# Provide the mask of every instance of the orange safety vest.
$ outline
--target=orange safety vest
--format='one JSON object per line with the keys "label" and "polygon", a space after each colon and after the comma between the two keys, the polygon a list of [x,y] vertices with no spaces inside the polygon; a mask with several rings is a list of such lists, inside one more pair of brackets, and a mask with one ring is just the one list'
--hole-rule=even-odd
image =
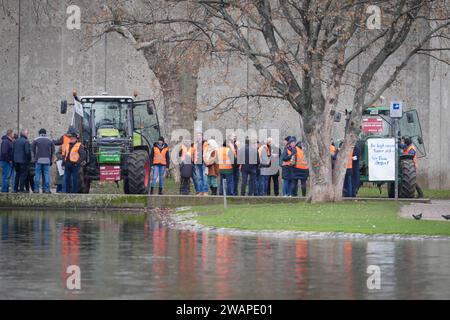
{"label": "orange safety vest", "polygon": [[299,147],[297,145],[296,150],[296,157],[295,168],[300,169],[308,169],[308,166],[303,150]]}
{"label": "orange safety vest", "polygon": [[[76,142],[70,150],[70,153],[66,154],[65,159],[66,162],[67,160],[67,158],[69,158],[70,162],[75,163],[80,159],[79,150],[81,143],[80,142]],[[70,146],[68,147],[70,148]]]}
{"label": "orange safety vest", "polygon": [[227,170],[232,169],[232,162],[230,158],[229,153],[231,149],[228,147],[220,147],[219,150],[218,157],[219,155],[219,170]]}
{"label": "orange safety vest", "polygon": [[[194,163],[197,164],[201,164],[200,160],[199,162],[198,144],[199,143],[195,143],[194,146],[193,152],[194,156]],[[202,146],[202,158],[204,158],[204,156],[206,153],[206,152],[208,145],[206,141],[205,141]]]}
{"label": "orange safety vest", "polygon": [[413,161],[415,165],[415,166],[417,170],[418,165],[417,156],[417,150],[413,144],[410,144],[405,151],[406,155],[407,153],[408,155],[410,150],[414,150],[414,154]]}
{"label": "orange safety vest", "polygon": [[337,149],[334,145],[330,145],[330,146],[329,148],[331,157],[334,157],[336,155]]}
{"label": "orange safety vest", "polygon": [[155,146],[153,148],[153,165],[167,165],[166,156],[168,149],[167,147],[164,147],[161,149]]}
{"label": "orange safety vest", "polygon": [[350,152],[349,161],[348,159],[347,165],[347,169],[352,169],[353,167],[353,147]]}
{"label": "orange safety vest", "polygon": [[61,146],[61,149],[62,155],[65,160],[66,157],[66,153],[68,152],[70,143],[70,137],[68,135],[64,135],[63,138],[63,142]]}
{"label": "orange safety vest", "polygon": [[182,162],[186,163],[187,159],[187,155],[189,155],[190,161],[192,164],[193,152],[191,151],[193,151],[191,146],[188,148],[183,144],[181,148],[182,152],[181,157]]}

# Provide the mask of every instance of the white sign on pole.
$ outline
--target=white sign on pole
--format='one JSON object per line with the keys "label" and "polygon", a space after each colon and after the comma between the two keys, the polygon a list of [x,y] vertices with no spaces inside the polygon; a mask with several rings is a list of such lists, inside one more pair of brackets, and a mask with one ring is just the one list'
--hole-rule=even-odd
{"label": "white sign on pole", "polygon": [[76,113],[82,117],[83,117],[83,108],[81,104],[81,103],[76,100],[74,100],[74,109]]}
{"label": "white sign on pole", "polygon": [[401,118],[402,116],[402,102],[398,101],[392,101],[390,105],[390,117],[393,118]]}
{"label": "white sign on pole", "polygon": [[372,138],[367,140],[368,148],[368,159],[369,177],[369,181],[394,181],[396,173],[395,172],[395,159],[396,155],[395,150],[395,138]]}

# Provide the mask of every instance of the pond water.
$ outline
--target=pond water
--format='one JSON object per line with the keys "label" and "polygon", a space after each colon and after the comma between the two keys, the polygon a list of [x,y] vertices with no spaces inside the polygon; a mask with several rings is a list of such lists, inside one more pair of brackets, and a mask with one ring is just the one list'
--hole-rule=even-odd
{"label": "pond water", "polygon": [[[386,241],[362,239],[353,240],[331,239],[295,239],[223,235],[211,232],[193,232],[168,229],[149,214],[141,213],[79,212],[40,212],[36,211],[24,212],[0,211],[0,299],[369,299],[420,299],[425,298],[450,299],[450,241],[406,240]],[[80,267],[81,290],[69,290],[66,285],[69,275],[66,271],[69,265],[76,265]],[[367,280],[369,276],[367,269],[371,264],[380,267],[380,289],[368,289]]]}

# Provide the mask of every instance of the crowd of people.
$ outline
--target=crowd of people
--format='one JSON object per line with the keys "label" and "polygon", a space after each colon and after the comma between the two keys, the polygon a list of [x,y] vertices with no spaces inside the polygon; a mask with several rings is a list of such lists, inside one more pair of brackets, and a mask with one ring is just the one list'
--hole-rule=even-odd
{"label": "crowd of people", "polygon": [[[178,159],[180,179],[180,185],[179,194],[184,195],[190,194],[191,180],[194,187],[196,195],[219,195],[264,196],[272,195],[279,196],[281,190],[281,195],[285,197],[297,197],[301,190],[301,196],[306,196],[309,174],[309,166],[301,142],[294,136],[289,136],[284,139],[282,148],[276,147],[271,137],[262,142],[246,138],[244,145],[239,144],[236,135],[232,135],[220,146],[214,139],[204,140],[200,133],[195,136],[195,141],[184,140],[177,155]],[[153,194],[159,180],[159,194],[163,193],[164,178],[168,170],[170,161],[169,154],[169,147],[162,136],[153,146],[150,157],[153,170],[153,175],[150,194]],[[359,154],[356,146],[352,151],[347,167],[343,195],[349,197],[355,197],[360,184],[359,179]],[[330,153],[334,164],[339,150],[332,141],[330,148]]]}
{"label": "crowd of people", "polygon": [[[68,132],[59,139],[53,140],[47,136],[47,131],[44,129],[40,129],[36,138],[31,143],[29,140],[29,131],[26,129],[21,130],[19,134],[14,133],[12,129],[7,130],[6,134],[1,138],[0,161],[2,172],[2,187],[1,192],[6,193],[10,191],[14,193],[28,193],[31,191],[38,194],[41,189],[43,193],[51,193],[51,168],[54,163],[56,193],[78,193],[78,179],[79,171],[86,161],[86,153],[75,129],[71,127]],[[59,148],[55,153],[56,147]]]}
{"label": "crowd of people", "polygon": [[[306,196],[309,167],[301,142],[294,136],[285,137],[281,150],[274,144],[271,137],[262,142],[246,138],[244,146],[238,142],[236,136],[232,135],[220,146],[214,139],[204,140],[201,132],[195,136],[195,141],[184,140],[178,153],[180,181],[179,194],[184,195],[190,194],[191,180],[197,195],[218,195],[265,196],[270,195],[279,196],[281,187],[281,195],[287,197],[295,197],[299,195]],[[79,169],[86,164],[86,152],[75,129],[71,126],[67,133],[57,140],[52,140],[44,129],[39,130],[37,137],[30,143],[28,130],[24,129],[18,134],[9,129],[1,139],[0,162],[2,173],[2,183],[1,192],[27,193],[31,191],[35,193],[51,193],[50,182],[50,168],[54,163],[56,193],[78,193]],[[150,192],[152,195],[158,182],[158,194],[163,194],[164,180],[171,162],[169,147],[162,136],[150,149],[150,161],[152,176]],[[343,193],[344,197],[355,197],[360,186],[359,175],[359,150],[357,146],[351,149],[345,175]],[[410,139],[399,145],[408,153],[416,157],[416,152]],[[334,168],[337,155],[342,146],[337,147],[331,141],[330,152]]]}

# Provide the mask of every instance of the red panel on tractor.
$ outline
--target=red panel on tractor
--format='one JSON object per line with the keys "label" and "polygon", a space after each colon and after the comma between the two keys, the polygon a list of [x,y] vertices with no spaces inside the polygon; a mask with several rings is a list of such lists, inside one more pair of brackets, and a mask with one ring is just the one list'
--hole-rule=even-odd
{"label": "red panel on tractor", "polygon": [[363,119],[362,126],[362,131],[365,133],[379,133],[383,131],[383,120],[380,118],[365,118],[367,119]]}
{"label": "red panel on tractor", "polygon": [[120,166],[100,166],[100,181],[119,181],[120,179]]}

